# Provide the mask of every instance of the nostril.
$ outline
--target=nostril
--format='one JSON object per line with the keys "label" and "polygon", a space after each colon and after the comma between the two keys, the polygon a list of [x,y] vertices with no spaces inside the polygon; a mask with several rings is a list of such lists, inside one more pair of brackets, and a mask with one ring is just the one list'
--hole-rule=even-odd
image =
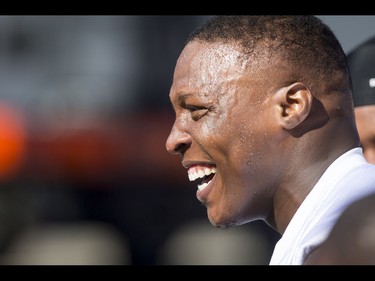
{"label": "nostril", "polygon": [[191,137],[186,131],[182,131],[176,128],[178,127],[174,126],[170,134],[167,139],[166,144],[166,148],[169,153],[174,154],[181,154],[185,153],[188,148],[191,144]]}
{"label": "nostril", "polygon": [[184,153],[186,150],[187,145],[183,143],[177,145],[176,146],[174,150],[176,153]]}
{"label": "nostril", "polygon": [[175,144],[177,145],[167,142],[166,144],[166,148],[167,152],[171,153],[172,154],[176,154],[180,152],[181,149],[182,151],[183,144],[179,143],[181,144]]}

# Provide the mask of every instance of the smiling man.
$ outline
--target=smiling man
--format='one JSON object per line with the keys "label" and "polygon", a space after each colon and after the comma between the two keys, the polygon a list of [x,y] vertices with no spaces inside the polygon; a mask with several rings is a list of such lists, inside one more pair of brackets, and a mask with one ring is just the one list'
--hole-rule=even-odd
{"label": "smiling man", "polygon": [[275,248],[270,264],[304,264],[327,236],[334,223],[345,207],[355,200],[375,191],[375,165],[368,164],[363,155],[354,119],[350,78],[345,55],[340,44],[329,28],[317,18],[312,16],[221,16],[212,18],[192,33],[178,59],[170,92],[170,99],[177,116],[165,145],[170,153],[180,155],[189,177],[197,186],[196,198],[206,206],[209,220],[214,226],[225,228],[261,219],[282,235]]}

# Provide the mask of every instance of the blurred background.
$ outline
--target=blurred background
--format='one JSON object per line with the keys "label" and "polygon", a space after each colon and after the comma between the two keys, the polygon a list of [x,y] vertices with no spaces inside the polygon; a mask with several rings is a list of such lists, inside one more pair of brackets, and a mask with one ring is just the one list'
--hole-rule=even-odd
{"label": "blurred background", "polygon": [[[210,225],[204,208],[195,198],[196,188],[189,183],[179,158],[168,154],[165,149],[165,142],[175,118],[168,97],[175,63],[189,33],[210,16],[25,16],[0,16],[0,264],[88,264],[153,265],[186,264],[268,264],[274,245],[280,236],[260,221],[225,230],[219,230]],[[375,34],[375,16],[320,16],[336,33],[346,52]]]}

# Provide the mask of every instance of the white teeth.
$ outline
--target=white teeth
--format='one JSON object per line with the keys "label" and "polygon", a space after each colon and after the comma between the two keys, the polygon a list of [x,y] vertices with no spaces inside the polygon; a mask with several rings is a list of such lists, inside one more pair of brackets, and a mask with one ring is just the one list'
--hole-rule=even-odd
{"label": "white teeth", "polygon": [[207,167],[202,168],[194,167],[193,167],[188,170],[188,177],[190,181],[194,181],[199,178],[202,178],[216,172],[216,168],[214,167],[211,168]]}
{"label": "white teeth", "polygon": [[[207,166],[204,170],[204,172],[206,176],[211,174],[212,173],[210,168],[207,168]],[[216,173],[216,170],[215,171]]]}
{"label": "white teeth", "polygon": [[[190,181],[194,181],[199,178],[203,178],[211,174],[215,174],[216,172],[216,168],[214,167],[200,167],[196,166],[191,168],[188,170],[188,177]],[[207,183],[204,183],[198,184],[198,189],[201,190],[205,189],[209,183],[205,182]]]}
{"label": "white teeth", "polygon": [[208,183],[205,183],[198,185],[198,189],[201,191],[207,187]]}
{"label": "white teeth", "polygon": [[193,174],[189,173],[188,172],[188,176],[190,181],[194,181],[194,179],[195,179]]}
{"label": "white teeth", "polygon": [[201,170],[198,171],[198,176],[199,178],[203,178],[205,176],[205,172]]}

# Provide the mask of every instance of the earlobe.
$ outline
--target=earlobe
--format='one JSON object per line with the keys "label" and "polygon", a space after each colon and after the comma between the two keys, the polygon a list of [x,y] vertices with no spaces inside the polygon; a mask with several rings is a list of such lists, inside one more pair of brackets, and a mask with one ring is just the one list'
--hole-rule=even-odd
{"label": "earlobe", "polygon": [[281,125],[284,129],[288,130],[292,130],[304,121],[308,116],[312,107],[312,103],[313,99],[312,95],[308,87],[304,83],[300,82],[297,82],[288,86],[284,87],[277,92],[275,96],[279,113],[278,117]]}

